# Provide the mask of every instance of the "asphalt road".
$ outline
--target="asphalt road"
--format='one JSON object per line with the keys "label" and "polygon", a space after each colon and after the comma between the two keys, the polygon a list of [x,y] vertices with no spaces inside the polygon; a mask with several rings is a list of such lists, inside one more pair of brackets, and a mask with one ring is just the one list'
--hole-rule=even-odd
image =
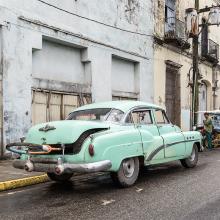
{"label": "asphalt road", "polygon": [[52,219],[127,219],[201,219],[220,219],[220,149],[209,152],[200,153],[199,162],[196,168],[192,169],[186,169],[181,166],[179,162],[170,163],[165,165],[151,168],[143,172],[135,186],[127,189],[119,189],[113,185],[111,180],[108,174],[101,174],[82,176],[73,178],[70,183],[63,185],[52,182],[0,193],[0,220],[9,219],[43,219],[47,220]]}

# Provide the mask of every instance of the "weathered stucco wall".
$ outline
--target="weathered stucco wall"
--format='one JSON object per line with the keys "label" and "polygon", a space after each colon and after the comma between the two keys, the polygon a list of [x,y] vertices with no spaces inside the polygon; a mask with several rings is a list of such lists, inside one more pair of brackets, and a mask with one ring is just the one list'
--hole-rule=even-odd
{"label": "weathered stucco wall", "polygon": [[[192,66],[192,44],[190,49],[185,51],[179,49],[179,48],[166,44],[160,45],[156,43],[154,46],[154,65],[155,83],[154,92],[155,94],[154,99],[156,103],[165,107],[165,96],[166,74],[166,60],[170,60],[183,66],[180,68],[181,82],[181,126],[183,130],[189,130],[190,117],[191,95],[190,87],[188,86],[189,82],[188,74]],[[207,110],[213,110],[214,98],[212,88],[215,80],[220,80],[219,66],[214,65],[211,63],[204,60],[200,60],[199,68],[200,73],[203,77],[202,79],[207,85]],[[165,5],[165,0],[159,0],[155,2],[155,27],[154,32],[156,37],[163,39],[164,37],[164,27]],[[193,1],[176,1],[176,17],[182,21],[184,21],[185,15],[185,9],[188,8],[193,7]],[[214,26],[209,28],[209,38],[220,44],[220,27]],[[220,109],[220,88],[216,92],[215,104],[216,109]],[[211,6],[217,2],[209,0],[210,1],[200,1],[200,8],[207,6]],[[200,20],[204,16],[208,14],[200,14]],[[191,38],[187,41],[191,43]],[[220,83],[218,83],[219,88],[220,87]],[[201,44],[198,46],[201,47]]]}
{"label": "weathered stucco wall", "polygon": [[179,71],[181,83],[181,114],[182,112],[181,119],[181,125],[182,129],[187,130],[189,125],[189,120],[184,117],[190,117],[190,88],[186,86],[188,86],[188,77],[187,75],[191,66],[191,59],[168,49],[168,48],[155,45],[155,57],[154,62],[155,84],[155,103],[164,107],[165,109],[165,94],[166,88],[165,90],[166,80],[166,61],[169,60],[181,65],[183,66],[179,69]]}
{"label": "weathered stucco wall", "polygon": [[[28,18],[40,20],[52,25],[70,30],[74,32],[91,38],[104,43],[113,45],[125,50],[140,53],[138,54],[149,56],[151,51],[150,51],[143,45],[148,45],[151,39],[142,34],[152,35],[153,27],[152,1],[137,0],[103,1],[101,5],[99,0],[88,1],[84,0],[72,1],[62,1],[62,3],[57,0],[53,1],[45,0],[44,2],[56,6],[57,8],[52,7],[37,0],[20,0],[22,1],[10,0],[6,1],[1,0],[0,5],[10,8]],[[79,17],[69,13],[74,13],[75,13],[81,17]],[[70,12],[68,13],[61,10],[63,10]],[[138,32],[139,34],[131,32]]]}
{"label": "weathered stucco wall", "polygon": [[[29,127],[30,126],[31,110],[31,76],[32,68],[31,70],[32,48],[33,48],[32,41],[32,33],[27,30],[22,30],[16,26],[12,25],[4,25],[2,28],[2,49],[3,87],[3,125],[4,143],[10,140],[14,140],[24,135]],[[2,18],[3,17],[12,23],[16,22],[16,16],[13,12],[0,8]]]}
{"label": "weathered stucco wall", "polygon": [[85,84],[85,76],[84,65],[81,59],[81,54],[82,52],[80,48],[76,48],[60,44],[46,40],[43,40],[42,50],[34,50],[32,57],[32,76],[35,78],[40,78],[44,79],[44,78],[52,80],[60,80],[70,82],[81,83]]}
{"label": "weathered stucco wall", "polygon": [[[7,0],[9,1],[0,0],[0,21],[3,21],[2,33],[3,87],[4,94],[3,98],[4,108],[4,144],[13,141],[17,141],[19,137],[24,136],[31,125],[31,104],[32,100],[31,93],[32,87],[54,88],[62,91],[87,92],[92,94],[92,98],[93,102],[111,100],[114,88],[112,85],[118,79],[112,78],[112,57],[117,57],[128,62],[135,63],[135,77],[131,78],[133,81],[133,87],[132,92],[137,94],[138,99],[152,102],[154,94],[153,83],[154,76],[153,75],[153,20],[152,1],[136,0],[104,1],[100,4],[98,0],[90,1],[82,0],[72,1],[44,0],[46,1],[32,0]],[[123,93],[127,90],[127,86],[120,83],[118,94]]]}

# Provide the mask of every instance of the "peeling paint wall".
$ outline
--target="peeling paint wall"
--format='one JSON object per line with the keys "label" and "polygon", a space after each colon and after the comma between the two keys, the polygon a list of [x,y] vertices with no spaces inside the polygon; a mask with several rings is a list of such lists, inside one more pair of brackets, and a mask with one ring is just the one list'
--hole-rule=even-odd
{"label": "peeling paint wall", "polygon": [[[31,107],[31,96],[30,92],[31,88],[31,67],[29,64],[31,61],[31,48],[29,44],[29,37],[28,32],[21,31],[16,27],[13,26],[9,27],[3,27],[2,35],[3,41],[2,47],[3,53],[3,118],[4,140],[5,143],[23,136],[27,131],[29,127],[30,123]],[[25,60],[26,62],[22,61]]]}
{"label": "peeling paint wall", "polygon": [[[113,92],[112,84],[116,79],[112,78],[112,60],[114,56],[135,64],[135,73],[138,77],[132,77],[135,95],[141,100],[152,102],[154,97],[153,80],[153,18],[152,1],[138,0],[107,0],[101,1],[76,0],[72,1],[66,0],[46,0],[42,1],[34,0],[0,0],[0,20],[5,21],[2,30],[3,77],[4,129],[4,144],[14,141],[18,141],[20,137],[24,136],[31,125],[31,88],[54,89],[61,91],[87,92],[91,93],[93,102],[112,100]],[[121,83],[121,91],[117,91],[117,95],[126,93],[127,87]]]}
{"label": "peeling paint wall", "polygon": [[[76,33],[81,34],[101,42],[110,44],[126,50],[142,54],[149,57],[148,50],[142,45],[150,43],[151,39],[145,36],[131,33],[132,32],[138,32],[142,34],[152,35],[153,27],[153,22],[152,1],[136,0],[109,0],[111,1],[104,0],[100,5],[100,0],[92,0],[94,1],[83,0],[71,1],[67,0],[59,1],[45,0],[45,2],[54,5],[56,8],[50,6],[36,0],[22,0],[18,1],[14,0],[7,0],[9,1],[0,0],[0,5],[2,5],[13,9],[26,17],[47,22],[49,24],[60,27],[63,27]],[[65,12],[61,10],[67,10],[69,13]],[[129,31],[121,31],[121,29]],[[131,44],[128,42],[134,42]]]}
{"label": "peeling paint wall", "polygon": [[154,18],[155,22],[154,27],[154,33],[157,37],[162,38],[163,38],[164,34],[164,29],[165,13],[165,0],[158,0],[154,2]]}

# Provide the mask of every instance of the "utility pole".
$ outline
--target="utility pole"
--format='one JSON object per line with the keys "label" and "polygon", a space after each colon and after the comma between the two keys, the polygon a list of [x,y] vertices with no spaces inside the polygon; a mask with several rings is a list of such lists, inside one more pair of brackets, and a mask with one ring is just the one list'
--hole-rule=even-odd
{"label": "utility pole", "polygon": [[[191,30],[193,41],[193,55],[192,53],[193,59],[193,68],[192,85],[192,89],[191,118],[191,130],[197,123],[198,114],[197,114],[199,107],[199,81],[198,83],[199,77],[199,67],[198,69],[199,63],[199,54],[198,50],[199,42],[199,34],[201,33],[198,29],[198,33],[193,32],[193,30]],[[201,9],[199,7],[199,0],[195,0],[195,9],[197,17],[198,27],[202,26],[203,29],[206,26],[211,26],[215,25],[219,26],[220,24],[220,5],[215,6],[213,5],[210,7],[207,6]],[[199,14],[202,13],[206,13],[209,12],[209,16],[205,24],[200,25],[199,22]],[[192,10],[187,9],[186,12],[191,12]]]}
{"label": "utility pole", "polygon": [[[198,86],[198,80],[199,72],[198,68],[199,58],[198,49],[199,41],[199,37],[198,35],[194,35],[193,38],[193,78],[192,95],[192,110],[191,123],[192,123],[191,127],[193,127],[197,122],[197,114],[199,105],[198,100],[199,102],[198,93],[199,95]],[[195,8],[198,13],[199,10],[199,0],[195,0]]]}

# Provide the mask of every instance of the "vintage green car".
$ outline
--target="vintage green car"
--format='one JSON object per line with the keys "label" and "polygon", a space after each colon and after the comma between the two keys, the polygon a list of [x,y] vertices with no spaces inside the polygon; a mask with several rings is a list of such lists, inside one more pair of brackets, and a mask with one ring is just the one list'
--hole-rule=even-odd
{"label": "vintage green car", "polygon": [[198,152],[201,146],[201,136],[199,132],[195,131],[182,132],[180,128],[172,124],[167,117],[165,111],[160,107],[155,105],[137,101],[113,101],[109,102],[97,103],[83,106],[71,112],[66,120],[50,122],[34,126],[30,129],[24,142],[18,143],[14,143],[7,145],[7,149],[20,154],[20,159],[14,161],[14,167],[24,169],[30,172],[33,171],[46,172],[51,179],[57,181],[65,181],[70,179],[75,172],[83,173],[105,171],[110,172],[113,181],[123,187],[127,187],[133,185],[138,178],[140,167],[180,160],[182,165],[187,168],[192,168],[197,164],[198,158]]}

